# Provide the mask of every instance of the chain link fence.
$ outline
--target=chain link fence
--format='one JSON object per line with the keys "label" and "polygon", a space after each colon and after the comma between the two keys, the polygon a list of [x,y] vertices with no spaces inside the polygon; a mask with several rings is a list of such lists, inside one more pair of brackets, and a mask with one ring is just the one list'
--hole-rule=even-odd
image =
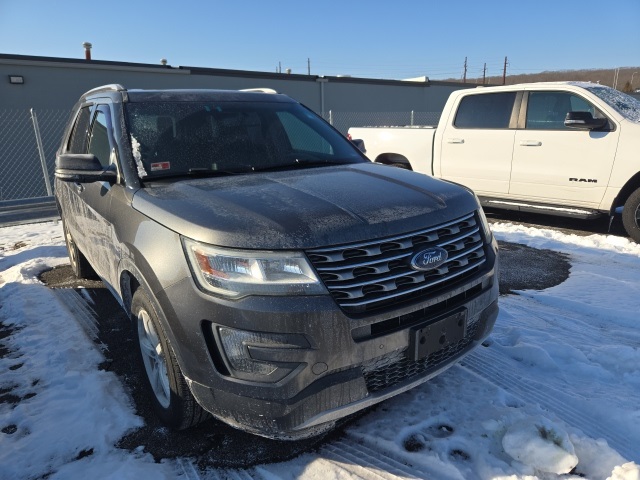
{"label": "chain link fence", "polygon": [[0,202],[11,200],[20,200],[51,196],[55,163],[55,153],[60,143],[69,114],[68,110],[0,110]]}
{"label": "chain link fence", "polygon": [[419,125],[426,126],[436,126],[440,118],[441,112],[423,112],[419,111],[391,112],[342,112],[330,111],[324,114],[324,118],[338,130],[343,134],[346,135],[349,128],[354,127],[377,126],[415,126]]}
{"label": "chain link fence", "polygon": [[[68,110],[0,110],[0,202],[31,199],[43,197],[51,197],[55,164],[55,153],[60,143],[69,114]],[[407,125],[437,125],[441,112],[342,112],[330,111],[325,114],[325,119],[346,136],[349,127]]]}

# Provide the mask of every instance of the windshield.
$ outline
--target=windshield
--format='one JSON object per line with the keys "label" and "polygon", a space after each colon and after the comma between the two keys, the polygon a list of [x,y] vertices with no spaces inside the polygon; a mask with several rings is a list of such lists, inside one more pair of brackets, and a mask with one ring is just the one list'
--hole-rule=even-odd
{"label": "windshield", "polygon": [[272,102],[164,102],[130,103],[126,105],[132,148],[140,178],[152,178],[169,176],[238,173],[313,165],[359,163],[367,161],[347,139],[338,133],[312,112],[296,103]]}
{"label": "windshield", "polygon": [[615,89],[605,86],[597,85],[584,87],[590,92],[597,96],[618,112],[620,114],[629,120],[640,123],[640,101]]}

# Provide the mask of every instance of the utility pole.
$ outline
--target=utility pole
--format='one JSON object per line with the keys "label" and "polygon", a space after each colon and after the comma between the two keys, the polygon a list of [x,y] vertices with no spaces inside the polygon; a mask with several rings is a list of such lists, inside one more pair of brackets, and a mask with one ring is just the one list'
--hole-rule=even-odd
{"label": "utility pole", "polygon": [[617,86],[619,75],[620,68],[616,68],[614,71],[614,79],[612,87],[615,89]]}
{"label": "utility pole", "polygon": [[487,71],[486,65],[486,61],[484,64],[483,75],[483,79],[482,84],[485,85],[486,75],[486,69]]}
{"label": "utility pole", "polygon": [[506,78],[507,60],[507,56],[505,56],[503,72],[502,86],[506,84]]}
{"label": "utility pole", "polygon": [[308,58],[308,75],[311,75],[310,60],[310,58]]}
{"label": "utility pole", "polygon": [[463,83],[466,83],[467,71],[467,57],[465,57],[464,65],[463,76]]}

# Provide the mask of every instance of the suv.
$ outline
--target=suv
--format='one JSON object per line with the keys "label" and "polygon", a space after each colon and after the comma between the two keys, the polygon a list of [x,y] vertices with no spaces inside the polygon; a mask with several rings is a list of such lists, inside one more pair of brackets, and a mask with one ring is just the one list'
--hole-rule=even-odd
{"label": "suv", "polygon": [[78,278],[98,274],[131,318],[155,409],[166,424],[181,430],[212,416],[240,429],[271,438],[302,439],[328,430],[341,418],[418,385],[447,368],[481,342],[490,333],[498,313],[497,247],[475,194],[463,187],[408,171],[373,164],[340,133],[300,103],[272,91],[128,90],[118,84],[87,91],[75,106],[56,159],[56,198],[72,267]]}

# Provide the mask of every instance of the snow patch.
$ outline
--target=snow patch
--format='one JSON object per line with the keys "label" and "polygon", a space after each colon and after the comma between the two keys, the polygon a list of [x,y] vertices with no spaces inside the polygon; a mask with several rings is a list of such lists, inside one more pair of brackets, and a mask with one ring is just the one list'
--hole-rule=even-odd
{"label": "snow patch", "polygon": [[544,418],[529,419],[515,423],[508,428],[502,440],[502,444],[506,452],[514,459],[541,472],[560,474],[569,473],[579,463],[573,446],[566,431]]}
{"label": "snow patch", "polygon": [[137,166],[137,171],[139,178],[143,178],[147,176],[147,173],[144,167],[142,160],[141,149],[140,150],[141,145],[133,135],[131,135],[132,153]]}
{"label": "snow patch", "polygon": [[[339,440],[332,440],[319,449],[286,462],[267,464],[243,471],[199,470],[195,459],[181,458],[157,462],[141,448],[129,452],[114,447],[124,434],[141,423],[118,376],[98,369],[104,356],[60,298],[39,283],[38,274],[45,269],[68,262],[61,225],[52,222],[0,229],[0,327],[6,334],[0,341],[0,387],[11,403],[0,403],[0,477],[15,480],[43,477],[70,480],[90,478],[210,478],[258,477],[267,479],[398,478],[552,480],[585,478],[591,480],[640,480],[640,367],[640,334],[636,312],[640,311],[640,245],[612,235],[575,236],[548,229],[496,223],[491,228],[499,239],[568,254],[572,273],[565,283],[543,291],[528,290],[500,298],[500,313],[489,341],[447,372],[412,390],[383,403],[348,427]],[[78,298],[90,301],[85,291]]]}

